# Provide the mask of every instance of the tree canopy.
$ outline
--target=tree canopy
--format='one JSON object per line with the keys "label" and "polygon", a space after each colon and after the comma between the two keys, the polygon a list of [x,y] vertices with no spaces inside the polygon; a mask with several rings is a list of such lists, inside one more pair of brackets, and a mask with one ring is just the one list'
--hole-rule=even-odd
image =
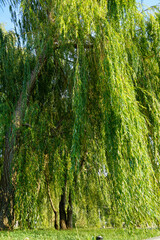
{"label": "tree canopy", "polygon": [[148,12],[141,12],[135,1],[123,0],[75,0],[20,0],[20,17],[18,21],[14,11],[14,1],[11,8],[12,16],[17,29],[15,33],[0,31],[0,134],[1,162],[0,203],[0,228],[12,228],[17,220],[20,227],[32,227],[52,224],[53,218],[50,210],[53,210],[55,226],[63,229],[70,228],[75,224],[99,224],[103,219],[108,226],[121,226],[124,221],[126,226],[158,226],[160,220],[159,216],[160,202],[159,180],[160,144],[160,48],[160,18],[159,12],[152,14]]}

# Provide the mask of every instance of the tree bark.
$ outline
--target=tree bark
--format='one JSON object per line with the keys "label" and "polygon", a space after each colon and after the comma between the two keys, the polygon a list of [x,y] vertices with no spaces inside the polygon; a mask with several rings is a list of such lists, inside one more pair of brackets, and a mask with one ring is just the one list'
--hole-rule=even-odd
{"label": "tree bark", "polygon": [[72,229],[73,225],[73,213],[72,198],[72,194],[71,189],[69,193],[68,205],[67,212],[66,209],[66,184],[62,191],[61,198],[59,205],[60,224],[60,229],[64,230],[68,229]]}
{"label": "tree bark", "polygon": [[68,229],[72,229],[73,227],[73,213],[72,198],[72,193],[70,189],[69,196],[68,204],[67,213],[67,227]]}
{"label": "tree bark", "polygon": [[60,229],[65,230],[67,229],[67,223],[66,212],[65,208],[66,204],[66,186],[65,186],[62,191],[61,198],[59,205],[59,209],[60,223]]}
{"label": "tree bark", "polygon": [[46,60],[45,54],[44,50],[43,52],[39,58],[38,62],[33,71],[30,79],[27,83],[26,88],[26,92],[21,92],[18,102],[16,106],[15,111],[13,114],[13,120],[6,136],[5,143],[5,149],[3,167],[3,171],[1,176],[0,189],[0,230],[9,229],[13,229],[15,220],[14,213],[14,199],[16,183],[16,174],[13,161],[18,141],[18,129],[21,125],[22,124],[22,120],[25,110],[25,105],[26,101],[29,102],[29,99],[35,86],[36,81]]}

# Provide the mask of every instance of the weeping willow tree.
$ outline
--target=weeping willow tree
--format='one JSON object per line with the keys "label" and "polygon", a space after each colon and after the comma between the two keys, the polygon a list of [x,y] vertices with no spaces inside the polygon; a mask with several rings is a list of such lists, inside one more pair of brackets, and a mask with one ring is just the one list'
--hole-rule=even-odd
{"label": "weeping willow tree", "polygon": [[[116,0],[112,1],[82,0],[75,1],[65,0],[58,1],[22,0],[21,5],[21,18],[18,25],[24,45],[23,71],[18,70],[16,99],[12,101],[11,96],[7,95],[5,105],[9,99],[13,105],[8,112],[7,123],[3,133],[6,137],[6,141],[2,145],[4,150],[3,159],[4,167],[1,174],[0,228],[13,228],[15,216],[22,226],[33,227],[38,220],[46,217],[45,212],[49,203],[56,216],[59,210],[60,227],[64,229],[72,227],[73,206],[80,206],[79,199],[81,199],[87,215],[92,208],[103,211],[104,205],[108,207],[108,217],[115,223],[117,218],[119,222],[134,226],[143,225],[159,224],[159,183],[160,119],[159,70],[160,64],[159,52],[160,32],[158,15],[145,15],[138,10],[135,1]],[[9,68],[5,60],[10,57],[9,46],[5,45],[5,54],[3,53],[1,73],[12,89],[15,84],[8,75],[4,74]],[[2,91],[9,92],[3,81],[1,81]],[[13,55],[15,60],[17,48],[13,44]],[[22,61],[16,63],[19,70]],[[10,91],[14,97],[14,92]]]}

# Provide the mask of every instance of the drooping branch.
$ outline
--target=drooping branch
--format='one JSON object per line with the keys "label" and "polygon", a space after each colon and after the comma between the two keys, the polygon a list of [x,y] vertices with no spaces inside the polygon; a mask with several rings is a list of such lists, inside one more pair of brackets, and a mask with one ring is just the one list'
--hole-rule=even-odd
{"label": "drooping branch", "polygon": [[44,158],[45,159],[44,164],[44,174],[46,186],[47,188],[46,187],[48,197],[50,204],[55,216],[55,220],[54,222],[55,230],[56,228],[58,231],[59,226],[58,228],[58,213],[55,207],[54,206],[51,195],[50,190],[49,184],[49,180],[48,177],[49,179],[48,172],[48,163],[49,159],[48,158],[48,154],[46,154]]}
{"label": "drooping branch", "polygon": [[31,74],[31,78],[28,80],[25,93],[22,91],[19,98],[16,108],[14,116],[14,123],[16,128],[20,127],[21,125],[21,123],[25,108],[24,110],[24,108],[25,102],[29,103],[29,100],[36,83],[36,79],[37,80],[42,68],[44,65],[47,59],[46,54],[45,56],[45,51],[43,51],[39,58],[37,63],[34,69]]}
{"label": "drooping branch", "polygon": [[22,120],[25,110],[25,104],[26,100],[29,101],[29,99],[32,93],[33,88],[34,89],[37,78],[40,73],[43,66],[46,61],[45,51],[43,51],[39,58],[37,63],[31,75],[31,78],[28,80],[26,90],[25,92],[21,92],[18,102],[16,106],[15,111],[13,114],[13,120],[10,126],[6,135],[5,146],[5,150],[3,166],[3,172],[1,177],[0,188],[0,229],[10,228],[12,229],[14,225],[14,195],[16,183],[16,175],[13,162],[14,157],[14,153],[15,153],[18,140],[18,129],[21,125],[22,124]]}
{"label": "drooping branch", "polygon": [[55,215],[55,221],[54,223],[55,229],[59,230],[58,229],[58,213],[54,206],[51,195],[49,185],[49,183],[46,175],[45,174],[45,179],[47,187],[47,190],[48,198],[50,202],[51,207]]}
{"label": "drooping branch", "polygon": [[[73,48],[77,49],[78,48],[78,44],[75,42],[71,42],[73,41],[64,43],[54,42],[54,49],[57,50],[55,49],[65,48],[66,49]],[[87,42],[83,44],[84,48],[85,49],[89,49],[93,48],[93,43],[89,42]]]}

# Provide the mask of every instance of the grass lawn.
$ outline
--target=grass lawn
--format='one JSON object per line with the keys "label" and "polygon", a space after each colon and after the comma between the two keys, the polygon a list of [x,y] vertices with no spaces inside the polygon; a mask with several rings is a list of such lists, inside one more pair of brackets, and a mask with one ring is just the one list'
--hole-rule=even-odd
{"label": "grass lawn", "polygon": [[101,235],[103,238],[103,240],[144,240],[144,239],[156,236],[160,236],[160,229],[138,229],[134,230],[122,229],[78,229],[62,231],[58,231],[50,229],[46,229],[46,230],[42,229],[44,230],[19,230],[9,231],[11,232],[4,231],[0,232],[0,240],[35,240],[33,239],[40,240],[95,240],[96,236]]}

